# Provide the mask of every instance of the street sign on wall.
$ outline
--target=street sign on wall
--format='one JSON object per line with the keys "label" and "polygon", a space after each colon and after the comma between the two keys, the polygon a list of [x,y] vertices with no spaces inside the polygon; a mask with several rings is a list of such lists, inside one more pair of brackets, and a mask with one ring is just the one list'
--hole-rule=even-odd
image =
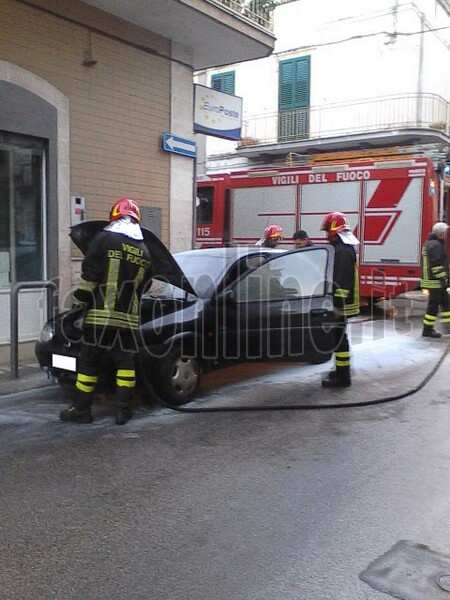
{"label": "street sign on wall", "polygon": [[179,137],[174,135],[170,133],[163,133],[163,149],[166,151],[175,153],[194,158],[197,156],[197,146],[195,142],[186,138]]}

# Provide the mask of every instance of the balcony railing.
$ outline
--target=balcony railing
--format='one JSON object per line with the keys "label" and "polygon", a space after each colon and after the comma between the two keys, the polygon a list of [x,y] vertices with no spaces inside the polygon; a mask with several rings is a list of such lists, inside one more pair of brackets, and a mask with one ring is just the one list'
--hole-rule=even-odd
{"label": "balcony railing", "polygon": [[274,3],[270,0],[213,0],[215,3],[226,7],[232,11],[273,32],[273,7]]}
{"label": "balcony railing", "polygon": [[336,136],[404,128],[423,128],[439,130],[450,134],[450,103],[438,95],[430,94],[404,94],[342,103],[287,110],[245,118],[243,125],[243,136],[237,147],[283,142],[292,142],[301,140],[327,138]]}

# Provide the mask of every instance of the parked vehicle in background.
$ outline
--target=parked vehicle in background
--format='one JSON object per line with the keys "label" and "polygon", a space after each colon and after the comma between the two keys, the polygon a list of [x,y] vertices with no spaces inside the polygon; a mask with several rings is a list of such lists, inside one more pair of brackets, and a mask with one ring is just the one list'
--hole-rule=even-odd
{"label": "parked vehicle in background", "polygon": [[255,243],[264,227],[276,221],[286,233],[282,243],[289,247],[294,243],[290,235],[299,228],[307,230],[314,242],[324,241],[319,227],[325,215],[333,210],[346,213],[355,236],[362,242],[359,248],[359,264],[361,297],[373,300],[392,297],[419,286],[421,249],[434,222],[439,220],[440,202],[438,180],[431,160],[426,157],[405,156],[401,158],[376,158],[343,162],[327,162],[300,167],[278,167],[210,175],[198,181],[197,189],[198,203],[196,229],[196,243],[198,247],[226,246]]}
{"label": "parked vehicle in background", "polygon": [[[325,362],[331,358],[334,337],[331,333],[335,320],[331,293],[334,253],[331,246],[318,246],[287,252],[283,250],[256,247],[216,248],[177,253],[170,259],[158,260],[159,276],[141,302],[141,322],[137,363],[137,389],[144,393],[154,390],[164,401],[179,406],[189,401],[198,389],[202,372],[230,364],[248,361],[292,361]],[[62,384],[74,382],[82,332],[81,318],[72,319],[70,313],[64,313],[46,323],[36,347],[36,355],[41,366]],[[101,370],[100,389],[114,389],[114,371],[106,362]],[[152,257],[158,252],[151,239],[145,237]],[[85,229],[90,236],[95,235],[95,227]],[[86,251],[88,245],[85,241],[78,246]]]}

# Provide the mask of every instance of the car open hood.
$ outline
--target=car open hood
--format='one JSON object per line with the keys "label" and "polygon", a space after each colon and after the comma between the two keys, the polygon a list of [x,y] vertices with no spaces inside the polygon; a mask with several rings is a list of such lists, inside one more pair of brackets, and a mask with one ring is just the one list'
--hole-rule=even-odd
{"label": "car open hood", "polygon": [[[157,236],[153,233],[145,228],[141,228],[144,237],[144,241],[151,255],[154,278],[165,281],[191,294],[196,295],[190,283],[177,263],[169,251]],[[70,237],[75,244],[85,256],[92,240],[110,222],[103,220],[94,220],[80,223],[70,228]]]}

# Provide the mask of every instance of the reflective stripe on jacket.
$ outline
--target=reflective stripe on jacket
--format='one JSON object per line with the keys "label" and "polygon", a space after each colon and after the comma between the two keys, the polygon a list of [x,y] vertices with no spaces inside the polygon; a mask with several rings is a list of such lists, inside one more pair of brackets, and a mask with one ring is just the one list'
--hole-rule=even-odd
{"label": "reflective stripe on jacket", "polygon": [[84,325],[108,327],[129,330],[136,330],[139,325],[139,301],[142,293],[151,280],[151,265],[149,252],[144,242],[135,240],[121,234],[102,230],[92,241],[82,264],[82,273],[78,287],[73,294],[73,304],[80,306],[86,305],[88,308]]}
{"label": "reflective stripe on jacket", "polygon": [[422,249],[422,277],[420,281],[420,286],[425,289],[438,289],[448,285],[448,258],[445,246],[444,241],[439,239],[435,234],[430,234],[429,238]]}
{"label": "reflective stripe on jacket", "polygon": [[339,315],[347,317],[358,315],[360,311],[359,298],[359,277],[355,250],[353,246],[337,241],[334,245],[335,254],[334,267],[333,297],[335,310]]}

